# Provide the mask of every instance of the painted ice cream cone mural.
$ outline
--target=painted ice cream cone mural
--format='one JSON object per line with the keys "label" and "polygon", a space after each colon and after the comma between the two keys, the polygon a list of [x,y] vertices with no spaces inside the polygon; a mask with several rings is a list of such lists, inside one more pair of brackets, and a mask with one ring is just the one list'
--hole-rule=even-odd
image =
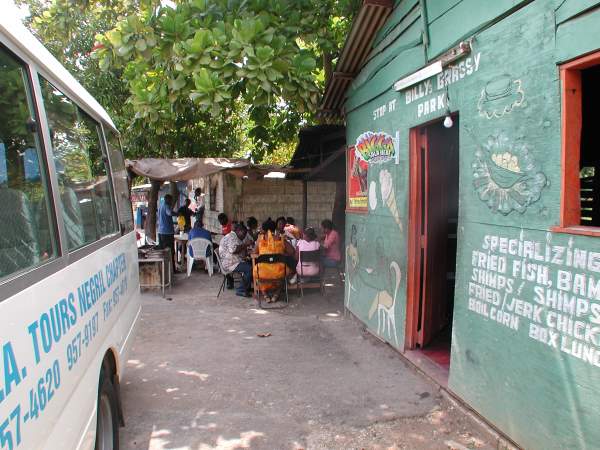
{"label": "painted ice cream cone mural", "polygon": [[398,209],[395,194],[393,187],[393,180],[391,174],[387,169],[382,169],[379,174],[379,179],[381,192],[381,196],[384,203],[390,211],[392,216],[399,227],[401,232],[403,231],[402,223]]}

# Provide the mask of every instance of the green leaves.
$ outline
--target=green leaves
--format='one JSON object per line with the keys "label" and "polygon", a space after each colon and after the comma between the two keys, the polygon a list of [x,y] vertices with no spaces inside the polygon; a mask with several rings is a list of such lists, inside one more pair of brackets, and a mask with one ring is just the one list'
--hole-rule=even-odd
{"label": "green leaves", "polygon": [[123,45],[117,48],[117,55],[121,57],[126,57],[130,54],[133,49],[133,46],[131,45]]}
{"label": "green leaves", "polygon": [[146,50],[147,49],[147,45],[145,40],[143,39],[138,39],[136,42],[135,47],[138,51],[142,52]]}
{"label": "green leaves", "polygon": [[107,32],[105,36],[113,47],[119,47],[123,45],[122,39],[122,35],[119,30],[114,29],[108,32]]}
{"label": "green leaves", "polygon": [[206,11],[208,7],[208,0],[194,0],[192,3],[192,5],[196,8],[201,11]]}
{"label": "green leaves", "polygon": [[[153,129],[162,136],[168,136],[175,125],[182,129],[198,129],[183,124],[183,118],[210,117],[202,127],[208,129],[213,122],[238,120],[243,124],[243,140],[249,139],[258,153],[277,147],[277,142],[289,142],[301,124],[309,121],[316,109],[324,79],[322,67],[322,50],[334,55],[344,39],[344,25],[350,22],[341,14],[342,5],[359,0],[177,0],[174,8],[160,6],[159,0],[110,0],[138,4],[137,11],[122,11],[118,20],[97,39],[104,47],[94,52],[100,69],[118,74],[120,80],[124,80],[129,91],[127,106],[131,111],[130,129]],[[104,2],[84,2],[92,9]],[[70,19],[66,9],[62,17]]]}
{"label": "green leaves", "polygon": [[255,56],[259,63],[264,64],[270,63],[274,55],[274,51],[271,47],[258,47],[255,52]]}
{"label": "green leaves", "polygon": [[232,34],[234,38],[244,44],[248,44],[252,43],[257,36],[265,29],[264,25],[262,21],[254,19],[244,19],[246,20],[234,19]]}
{"label": "green leaves", "polygon": [[293,59],[293,64],[296,70],[301,73],[305,73],[313,71],[316,67],[316,62],[314,58],[307,52],[301,52]]}
{"label": "green leaves", "polygon": [[190,28],[188,18],[186,14],[182,12],[178,13],[174,10],[168,7],[162,9],[167,11],[160,19],[160,23],[163,34],[169,39],[180,40],[190,35]]}
{"label": "green leaves", "polygon": [[201,68],[194,76],[194,83],[197,89],[202,92],[208,93],[213,91],[218,84],[218,80],[215,74],[210,72],[206,68]]}
{"label": "green leaves", "polygon": [[209,47],[212,43],[213,36],[211,30],[201,29],[195,32],[195,34],[193,38],[186,41],[187,47],[188,52],[194,54],[194,53],[199,54]]}
{"label": "green leaves", "polygon": [[181,89],[186,85],[186,81],[184,76],[180,74],[177,78],[173,79],[169,79],[168,84],[168,86],[171,91],[177,91]]}
{"label": "green leaves", "polygon": [[194,103],[200,106],[202,110],[206,111],[210,110],[213,115],[218,115],[224,106],[225,101],[231,100],[232,97],[228,86],[221,82],[217,73],[209,71],[205,68],[201,68],[198,72],[194,74],[194,84],[196,89],[190,92],[189,97]]}

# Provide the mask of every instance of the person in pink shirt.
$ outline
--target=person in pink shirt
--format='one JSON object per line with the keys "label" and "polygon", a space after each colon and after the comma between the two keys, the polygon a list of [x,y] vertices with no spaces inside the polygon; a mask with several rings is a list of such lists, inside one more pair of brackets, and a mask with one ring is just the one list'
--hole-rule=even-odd
{"label": "person in pink shirt", "polygon": [[302,238],[298,241],[296,249],[296,260],[298,261],[296,269],[296,273],[304,277],[310,277],[318,275],[320,270],[319,263],[317,262],[301,262],[301,252],[312,251],[316,251],[320,249],[320,245],[317,239],[315,228],[309,227],[304,230]]}
{"label": "person in pink shirt", "polygon": [[341,261],[340,246],[340,238],[338,232],[334,229],[334,225],[331,220],[326,219],[321,222],[321,229],[323,234],[322,239],[322,246],[324,250],[322,262],[324,267],[338,267]]}

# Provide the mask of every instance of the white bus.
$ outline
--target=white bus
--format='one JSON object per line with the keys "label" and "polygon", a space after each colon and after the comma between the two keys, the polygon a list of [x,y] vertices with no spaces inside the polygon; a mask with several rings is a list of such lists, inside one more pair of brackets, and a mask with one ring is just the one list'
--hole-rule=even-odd
{"label": "white bus", "polygon": [[128,350],[140,313],[140,300],[136,242],[126,173],[117,130],[107,113],[22,24],[3,7],[0,16],[0,449],[118,449],[118,428],[124,423],[119,389]]}

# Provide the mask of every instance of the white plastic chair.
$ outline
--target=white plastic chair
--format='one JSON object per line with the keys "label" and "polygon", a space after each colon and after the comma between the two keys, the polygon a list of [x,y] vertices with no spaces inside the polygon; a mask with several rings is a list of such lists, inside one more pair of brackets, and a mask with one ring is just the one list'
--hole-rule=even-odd
{"label": "white plastic chair", "polygon": [[[194,261],[204,261],[210,277],[213,275],[213,251],[212,242],[203,238],[196,238],[188,241],[187,258],[187,276],[189,277],[191,273]],[[189,249],[190,247],[193,252],[193,257],[190,256]],[[207,255],[207,249],[210,249],[208,257]]]}

